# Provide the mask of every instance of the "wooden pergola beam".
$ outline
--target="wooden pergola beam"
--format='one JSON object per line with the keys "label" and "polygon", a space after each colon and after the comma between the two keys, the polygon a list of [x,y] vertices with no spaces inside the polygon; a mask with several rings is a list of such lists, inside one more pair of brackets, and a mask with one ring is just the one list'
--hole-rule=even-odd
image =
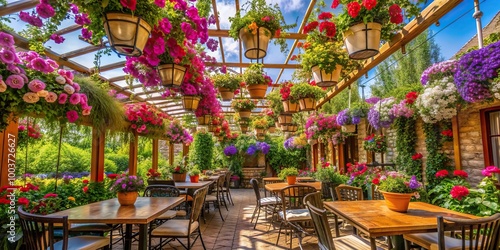
{"label": "wooden pergola beam", "polygon": [[[209,36],[220,37],[230,37],[229,34],[229,30],[217,30],[210,29],[208,30],[208,34]],[[307,35],[306,34],[296,33],[287,33],[289,34],[285,37],[283,38],[288,39],[306,39]],[[276,38],[275,36],[274,38]]]}
{"label": "wooden pergola beam", "polygon": [[[299,64],[277,64],[265,63],[262,68],[279,69],[297,69],[303,67]],[[245,68],[249,67],[252,63],[241,63],[227,62],[225,63],[218,62],[214,63],[206,63],[207,66],[219,66],[219,67],[224,65],[227,67],[236,67]]]}
{"label": "wooden pergola beam", "polygon": [[26,9],[34,8],[37,4],[41,3],[37,0],[28,0],[30,1],[23,0],[19,0],[14,2],[13,2],[6,5],[2,7],[0,7],[0,16],[4,16],[16,13]]}
{"label": "wooden pergola beam", "polygon": [[331,99],[364,75],[370,70],[386,59],[395,52],[415,38],[429,27],[435,23],[447,13],[458,5],[463,0],[435,0],[426,8],[421,12],[420,16],[411,21],[397,34],[392,38],[390,42],[384,44],[380,49],[380,53],[371,59],[367,60],[361,70],[355,70],[346,78],[337,84],[332,90],[328,92],[326,97],[321,99],[317,103],[317,107],[319,108]]}

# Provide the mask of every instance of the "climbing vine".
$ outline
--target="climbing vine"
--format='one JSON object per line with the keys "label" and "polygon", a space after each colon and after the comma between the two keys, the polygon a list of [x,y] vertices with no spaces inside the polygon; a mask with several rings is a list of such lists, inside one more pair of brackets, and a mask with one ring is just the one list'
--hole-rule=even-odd
{"label": "climbing vine", "polygon": [[422,180],[422,163],[420,157],[416,157],[416,151],[415,146],[417,141],[416,126],[416,122],[415,118],[400,117],[396,119],[394,125],[393,125],[396,130],[396,149],[398,154],[395,160],[397,165],[399,169],[404,171],[410,175],[414,175],[420,180]]}
{"label": "climbing vine", "polygon": [[427,183],[426,189],[429,190],[438,184],[439,180],[435,176],[436,172],[440,170],[445,169],[449,170],[452,169],[448,165],[449,159],[442,151],[443,141],[441,137],[441,127],[439,123],[433,124],[429,124],[425,123],[424,126],[424,132],[426,136],[425,142],[427,150],[426,170],[425,171]]}

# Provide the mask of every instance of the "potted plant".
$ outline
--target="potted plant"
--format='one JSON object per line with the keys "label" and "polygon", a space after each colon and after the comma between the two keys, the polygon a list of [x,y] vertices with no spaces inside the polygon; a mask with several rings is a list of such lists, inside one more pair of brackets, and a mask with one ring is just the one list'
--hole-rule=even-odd
{"label": "potted plant", "polygon": [[335,0],[331,6],[336,9],[340,3],[343,9],[342,13],[338,15],[336,23],[337,30],[339,34],[338,37],[341,38],[341,33],[351,59],[360,60],[366,59],[378,54],[380,45],[380,38],[388,42],[394,33],[400,30],[403,26],[403,7],[407,18],[416,17],[420,12],[418,6],[423,0],[414,1],[408,0],[362,0]]}
{"label": "potted plant", "polygon": [[92,33],[92,40],[94,44],[100,44],[104,36],[106,36],[112,49],[120,55],[131,56],[140,56],[150,35],[152,27],[156,26],[163,17],[166,17],[167,13],[162,10],[163,6],[157,1],[143,1],[138,4],[134,1],[123,1],[113,0],[109,1],[89,0],[75,0],[74,2],[82,12],[88,14],[91,23],[85,25]]}
{"label": "potted plant", "polygon": [[[317,170],[314,175],[315,179],[322,182],[322,192],[324,198],[331,198],[337,201],[337,197],[331,197],[330,188],[331,188],[335,191],[335,187],[339,186],[340,184],[344,184],[348,181],[349,177],[345,175],[341,174],[337,171],[336,171],[335,167],[331,166],[329,162],[319,162],[318,165]],[[335,192],[332,194],[335,195]]]}
{"label": "potted plant", "polygon": [[252,127],[254,128],[257,135],[261,134],[265,134],[265,131],[268,127],[268,121],[266,117],[265,116],[263,117],[257,117],[253,119],[252,123]]}
{"label": "potted plant", "polygon": [[198,166],[194,165],[196,166],[193,166],[189,172],[190,180],[193,183],[198,183],[199,179],[199,176],[201,172],[198,167]]}
{"label": "potted plant", "polygon": [[303,31],[308,35],[305,43],[298,43],[299,52],[303,52],[296,57],[301,64],[304,72],[312,72],[312,75],[317,85],[321,87],[330,87],[334,85],[338,82],[342,72],[350,72],[360,64],[352,60],[349,60],[347,53],[343,48],[343,43],[335,39],[336,33],[336,28],[333,16],[330,12],[324,12],[318,15],[318,19],[310,22],[305,26]]}
{"label": "potted plant", "polygon": [[300,110],[303,111],[309,111],[315,109],[315,102],[321,98],[325,95],[325,91],[318,87],[312,85],[308,83],[302,83],[292,86],[290,94],[292,98],[299,100]]}
{"label": "potted plant", "polygon": [[274,116],[265,116],[265,117],[267,121],[267,125],[269,133],[275,133],[276,129],[275,120],[273,117]]}
{"label": "potted plant", "polygon": [[379,153],[385,153],[387,149],[387,144],[384,135],[378,135],[372,134],[364,138],[363,147],[365,150],[374,152]]}
{"label": "potted plant", "polygon": [[186,145],[190,145],[190,144],[193,140],[193,138],[187,129],[184,129],[181,124],[179,120],[173,119],[168,126],[165,131],[165,136],[167,140],[171,143],[181,143]]}
{"label": "potted plant", "polygon": [[223,101],[229,101],[233,98],[235,94],[234,92],[238,89],[240,88],[241,80],[242,82],[241,77],[237,74],[226,72],[228,73],[220,73],[216,74],[211,77],[214,83],[214,86],[218,88],[219,92],[221,95]]}
{"label": "potted plant", "polygon": [[279,174],[279,178],[283,179],[284,180],[286,179],[288,184],[291,185],[295,184],[296,182],[296,178],[299,173],[300,172],[296,169],[298,168],[290,167],[289,168],[285,168],[280,171]]}
{"label": "potted plant", "polygon": [[196,111],[197,108],[201,99],[200,92],[200,86],[196,83],[190,83],[186,82],[181,85],[182,100],[183,106],[186,111]]}
{"label": "potted plant", "polygon": [[272,80],[263,70],[263,64],[256,63],[251,65],[247,69],[243,74],[242,78],[250,95],[251,99],[263,99],[266,94],[268,85],[272,85]]}
{"label": "potted plant", "polygon": [[118,202],[123,206],[130,205],[134,204],[138,196],[139,191],[145,188],[144,181],[140,178],[136,176],[132,175],[122,175],[111,185],[110,190],[117,193]]}
{"label": "potted plant", "polygon": [[286,25],[285,20],[278,5],[278,4],[268,6],[265,0],[251,0],[245,8],[246,12],[243,17],[240,10],[237,11],[235,16],[229,18],[231,25],[229,35],[235,39],[239,39],[243,42],[243,46],[245,51],[244,55],[249,59],[259,59],[265,57],[267,53],[268,42],[274,37],[279,38],[274,42],[279,44],[283,53],[285,53],[287,49],[287,44],[281,33],[297,25]]}
{"label": "potted plant", "polygon": [[377,188],[384,196],[386,203],[387,207],[391,210],[398,212],[407,212],[410,200],[414,196],[419,197],[418,192],[422,186],[422,185],[417,179],[414,175],[410,177],[405,176],[404,174],[393,171],[387,173],[379,178],[375,178],[372,182],[375,183],[379,183]]}
{"label": "potted plant", "polygon": [[125,117],[128,122],[130,122],[130,129],[135,133],[155,138],[159,138],[163,135],[165,128],[165,119],[169,118],[168,115],[145,103],[136,103],[132,104],[125,104]]}
{"label": "potted plant", "polygon": [[173,166],[172,173],[172,179],[176,182],[184,182],[186,181],[187,171],[185,165],[185,157],[179,158],[176,157],[176,159]]}
{"label": "potted plant", "polygon": [[281,84],[280,85],[280,91],[283,108],[285,114],[291,114],[295,113],[299,111],[299,107],[298,100],[294,98],[290,95],[291,91],[291,88],[295,85],[291,82],[285,82]]}
{"label": "potted plant", "polygon": [[354,107],[345,109],[339,112],[336,117],[336,121],[338,125],[342,126],[342,131],[348,133],[354,133],[356,130],[356,125],[359,124],[365,113],[364,112],[362,108],[358,106]]}
{"label": "potted plant", "polygon": [[254,102],[252,100],[248,99],[234,99],[231,104],[232,108],[239,114],[239,117],[243,119],[248,118],[251,116],[251,110],[255,108],[256,106]]}

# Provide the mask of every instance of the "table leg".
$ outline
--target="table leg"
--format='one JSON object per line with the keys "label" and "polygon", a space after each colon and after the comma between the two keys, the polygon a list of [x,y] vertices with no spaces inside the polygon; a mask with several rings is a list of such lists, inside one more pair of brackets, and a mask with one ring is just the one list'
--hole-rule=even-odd
{"label": "table leg", "polygon": [[140,224],[139,227],[139,250],[146,250],[148,242],[147,243],[148,237],[148,233],[147,228],[148,230],[148,224]]}
{"label": "table leg", "polygon": [[404,239],[402,235],[395,235],[390,237],[393,244],[393,249],[398,250],[404,250],[405,248]]}
{"label": "table leg", "polygon": [[370,242],[371,250],[377,250],[376,242],[375,238],[371,237],[370,238]]}
{"label": "table leg", "polygon": [[126,228],[125,233],[125,241],[124,250],[131,250],[132,248],[132,224],[126,224],[125,227]]}

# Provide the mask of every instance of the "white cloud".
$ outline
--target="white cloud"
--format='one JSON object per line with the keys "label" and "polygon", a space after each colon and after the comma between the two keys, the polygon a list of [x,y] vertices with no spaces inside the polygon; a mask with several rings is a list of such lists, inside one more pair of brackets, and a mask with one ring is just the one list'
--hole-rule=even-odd
{"label": "white cloud", "polygon": [[218,1],[216,2],[217,6],[217,12],[218,10],[220,28],[223,29],[229,29],[230,27],[229,17],[233,17],[235,15],[236,11],[235,5],[236,4],[225,1]]}
{"label": "white cloud", "polygon": [[304,1],[302,0],[271,0],[273,1],[269,1],[273,4],[278,3],[283,13],[290,12],[302,9],[304,5]]}

